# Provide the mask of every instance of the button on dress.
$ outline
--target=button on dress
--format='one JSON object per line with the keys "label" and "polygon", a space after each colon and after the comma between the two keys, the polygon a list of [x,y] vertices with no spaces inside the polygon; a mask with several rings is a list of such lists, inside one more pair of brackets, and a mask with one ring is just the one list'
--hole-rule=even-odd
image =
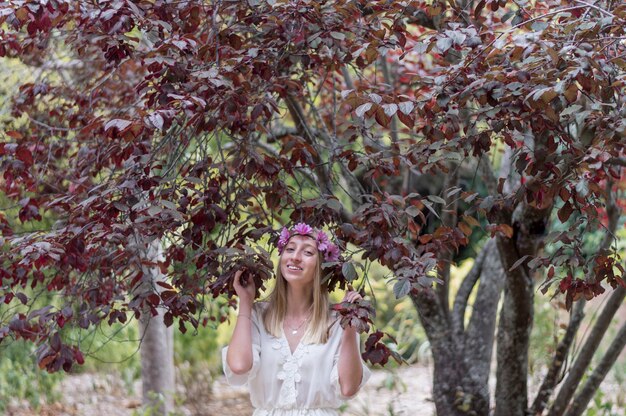
{"label": "button on dress", "polygon": [[[333,323],[327,344],[314,344],[301,341],[292,354],[286,336],[275,337],[266,332],[262,320],[262,312],[267,303],[255,303],[251,314],[252,332],[253,365],[248,373],[240,375],[234,374],[226,362],[227,346],[222,351],[223,368],[228,383],[234,386],[248,385],[252,404],[255,409],[253,416],[338,416],[338,407],[349,398],[341,394],[339,383],[337,366],[340,346],[343,330],[337,321]],[[364,385],[372,372],[362,363],[363,373],[360,387]]]}

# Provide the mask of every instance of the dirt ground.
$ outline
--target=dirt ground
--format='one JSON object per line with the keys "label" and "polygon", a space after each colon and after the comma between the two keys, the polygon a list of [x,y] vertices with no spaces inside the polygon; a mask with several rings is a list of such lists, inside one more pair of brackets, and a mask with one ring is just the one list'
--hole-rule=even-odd
{"label": "dirt ground", "polygon": [[[137,380],[131,388],[125,386],[120,377],[114,375],[88,374],[68,375],[60,385],[62,400],[33,411],[26,403],[12,403],[5,416],[141,416],[141,383]],[[403,366],[396,371],[382,370],[374,370],[370,380],[357,396],[349,402],[346,408],[342,410],[342,416],[432,416],[436,414],[434,405],[431,398],[432,390],[432,368],[424,365]],[[177,397],[188,399],[177,405],[175,416],[250,416],[252,412],[246,387],[230,387],[221,376],[211,382],[199,380],[189,383],[179,382]],[[615,399],[620,397],[618,409],[614,408],[610,415],[625,414],[621,413],[626,407],[619,384],[609,377],[603,384],[601,388],[606,397]],[[535,397],[537,380],[531,380],[529,395]],[[492,376],[491,385],[492,392],[495,384]]]}
{"label": "dirt ground", "polygon": [[[61,385],[62,401],[44,406],[36,411],[23,404],[12,404],[6,416],[136,416],[140,414],[141,392],[141,385],[138,381],[130,391],[125,387],[119,377],[112,375],[90,374],[80,374],[66,377]],[[413,366],[400,369],[392,373],[384,370],[374,371],[371,379],[357,397],[351,400],[347,408],[343,410],[342,415],[351,416],[380,416],[384,415],[409,416],[417,415],[428,416],[435,414],[434,407],[430,399],[432,379],[430,368],[423,366]],[[211,391],[200,396],[195,392],[190,399],[177,407],[177,416],[206,416],[210,415],[231,416],[249,416],[252,412],[246,389],[229,387],[221,377],[214,380]],[[187,396],[183,390],[177,393],[181,397]]]}

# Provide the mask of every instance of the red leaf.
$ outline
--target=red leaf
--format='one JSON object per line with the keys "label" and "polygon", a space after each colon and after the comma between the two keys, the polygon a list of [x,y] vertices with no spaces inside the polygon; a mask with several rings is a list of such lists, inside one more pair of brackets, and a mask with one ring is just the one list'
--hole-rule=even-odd
{"label": "red leaf", "polygon": [[32,165],[34,161],[31,151],[29,150],[24,146],[18,146],[16,150],[16,158],[24,162],[28,167]]}
{"label": "red leaf", "polygon": [[410,128],[413,128],[415,123],[414,119],[411,115],[407,115],[402,112],[403,111],[398,111],[396,114],[401,122],[405,125]]}
{"label": "red leaf", "polygon": [[10,137],[18,140],[23,138],[23,134],[17,131],[7,131],[6,134]]}
{"label": "red leaf", "polygon": [[558,210],[558,217],[561,222],[565,223],[573,212],[573,208],[569,201],[564,204],[562,208]]}

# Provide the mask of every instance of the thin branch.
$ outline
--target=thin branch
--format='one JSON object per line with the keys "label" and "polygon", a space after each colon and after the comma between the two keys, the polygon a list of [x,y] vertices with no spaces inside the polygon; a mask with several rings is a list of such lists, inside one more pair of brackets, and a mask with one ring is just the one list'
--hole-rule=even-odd
{"label": "thin branch", "polygon": [[584,316],[584,308],[586,304],[585,300],[581,299],[572,310],[571,317],[566,330],[565,334],[557,346],[552,362],[533,403],[531,410],[532,415],[538,415],[542,414],[555,387],[558,382],[559,375],[566,361],[569,350],[574,340]]}
{"label": "thin branch", "polygon": [[583,376],[590,364],[594,354],[598,347],[611,322],[613,317],[621,305],[626,295],[626,288],[620,286],[614,290],[591,331],[571,369],[560,390],[549,412],[548,416],[561,416],[563,415]]}
{"label": "thin branch", "polygon": [[604,14],[610,17],[615,18],[615,15],[606,10],[599,7],[593,4],[580,0],[573,0],[577,3],[585,5],[593,9],[597,10],[603,14]]}
{"label": "thin branch", "polygon": [[576,396],[572,402],[572,404],[565,416],[581,416],[592,398],[609,371],[615,363],[626,345],[626,322],[624,322],[621,327],[617,335],[609,347],[606,353],[600,362],[588,378],[580,392]]}
{"label": "thin branch", "polygon": [[307,122],[303,111],[301,107],[294,97],[288,94],[285,98],[285,102],[298,130],[309,144],[314,147],[317,152],[315,159],[318,166],[316,172],[323,195],[332,195],[332,187],[329,180],[328,175],[321,163],[321,159],[319,153],[319,149],[315,148],[315,141],[316,142],[314,134]]}
{"label": "thin branch", "polygon": [[[391,93],[393,89],[394,84],[385,55],[379,58],[379,62],[381,66],[385,83],[387,86],[387,91]],[[397,118],[394,114],[391,118],[390,131],[391,141],[395,148],[399,142],[398,133]]]}
{"label": "thin branch", "polygon": [[497,180],[494,173],[489,164],[488,158],[480,157],[478,161],[478,167],[481,176],[489,192],[489,195],[497,195]]}
{"label": "thin branch", "polygon": [[[443,283],[436,285],[436,290],[440,299],[440,304],[444,314],[449,315],[449,301],[450,269],[453,258],[453,252],[449,249],[443,249],[438,256],[438,263],[439,275]],[[457,220],[456,211],[458,204],[458,200],[453,196],[446,199],[446,203],[441,213],[442,225],[451,228],[455,227]],[[458,187],[459,181],[459,166],[454,162],[450,162],[449,166],[450,172],[446,176],[444,181],[443,192],[447,192],[449,189]]]}
{"label": "thin branch", "polygon": [[346,66],[342,66],[341,71],[342,69],[342,74],[344,78],[346,85],[348,88],[349,89],[354,89],[355,87],[348,69]]}
{"label": "thin branch", "polygon": [[[577,304],[573,312],[565,334],[556,349],[551,365],[532,406],[532,414],[538,415],[542,414],[553,391],[557,383],[559,382],[558,377],[561,372],[567,356],[584,316],[585,299],[581,299]],[[620,216],[620,210],[617,206],[615,196],[611,191],[613,182],[609,180],[606,185],[607,199],[607,207],[608,225],[605,231],[604,237],[591,262],[593,264],[599,255],[609,249],[612,242],[615,238],[615,234]],[[586,279],[592,278],[592,269]]]}
{"label": "thin branch", "polygon": [[[586,5],[579,6],[575,6],[567,8],[558,9],[535,17],[524,21],[518,24],[513,26],[509,29],[501,33],[490,42],[486,47],[479,50],[477,54],[468,62],[464,65],[464,69],[468,68],[468,67],[482,55],[484,54],[503,36],[510,33],[523,26],[546,17],[550,17],[561,13],[568,12],[579,9],[584,8],[589,6]],[[446,82],[442,89],[444,89],[454,81],[463,71],[458,71],[456,75]]]}

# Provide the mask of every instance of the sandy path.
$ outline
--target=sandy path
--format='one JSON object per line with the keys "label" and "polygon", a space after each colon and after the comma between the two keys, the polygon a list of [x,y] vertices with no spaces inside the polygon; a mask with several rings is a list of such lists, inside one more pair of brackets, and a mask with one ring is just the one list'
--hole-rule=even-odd
{"label": "sandy path", "polygon": [[[47,405],[37,412],[24,405],[13,404],[6,416],[94,416],[98,415],[117,416],[130,416],[140,407],[141,385],[138,381],[130,393],[120,379],[113,375],[88,374],[66,376],[61,385],[63,399],[58,403]],[[432,376],[428,367],[412,366],[402,368],[393,373],[383,370],[374,371],[372,377],[364,389],[352,400],[342,414],[348,416],[378,416],[399,415],[411,416],[415,415],[426,416],[434,415],[434,407],[430,399]],[[252,413],[246,389],[229,387],[221,377],[214,380],[212,392],[202,397],[197,397],[177,409],[177,416],[206,416],[210,415],[231,416],[248,416]],[[185,395],[181,390],[180,395]]]}

